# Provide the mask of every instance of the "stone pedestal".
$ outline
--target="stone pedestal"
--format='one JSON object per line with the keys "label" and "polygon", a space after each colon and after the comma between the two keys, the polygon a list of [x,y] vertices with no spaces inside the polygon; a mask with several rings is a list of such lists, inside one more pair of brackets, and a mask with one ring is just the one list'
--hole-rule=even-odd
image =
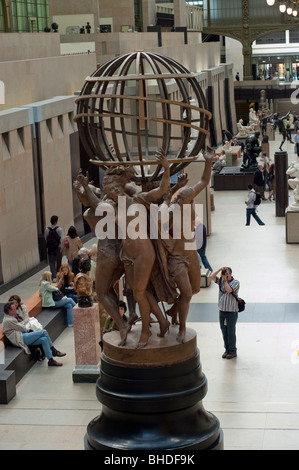
{"label": "stone pedestal", "polygon": [[159,328],[157,324],[152,324],[151,329],[152,334],[146,348],[136,349],[142,325],[135,324],[128,336],[126,347],[118,347],[119,334],[116,330],[104,334],[103,339],[104,346],[101,361],[101,372],[96,387],[97,398],[102,404],[102,413],[89,423],[85,439],[85,450],[141,451],[166,450],[178,451],[223,449],[223,436],[218,419],[204,409],[202,401],[207,392],[207,380],[202,371],[199,352],[197,348],[195,331],[187,327],[186,342],[180,345],[176,340],[178,326],[171,326],[168,335],[162,339],[158,337]]}
{"label": "stone pedestal", "polygon": [[285,217],[285,211],[289,204],[288,187],[288,178],[286,173],[288,166],[288,156],[287,152],[283,151],[275,152],[275,168],[276,190],[275,200],[276,210],[276,217]]}
{"label": "stone pedestal", "polygon": [[261,145],[262,149],[262,153],[266,153],[266,154],[270,159],[270,146],[269,142],[265,143],[262,143]]}
{"label": "stone pedestal", "polygon": [[287,209],[286,214],[286,242],[291,244],[292,243],[299,243],[299,211],[291,211]]}
{"label": "stone pedestal", "polygon": [[99,376],[99,366],[101,350],[99,345],[100,337],[99,308],[95,302],[92,307],[85,308],[77,306],[73,308],[74,339],[75,347],[75,352],[76,366],[73,372],[73,382],[95,382]]}
{"label": "stone pedestal", "polygon": [[267,123],[267,129],[266,133],[268,136],[270,141],[275,141],[275,130],[273,128],[273,124],[269,123]]}

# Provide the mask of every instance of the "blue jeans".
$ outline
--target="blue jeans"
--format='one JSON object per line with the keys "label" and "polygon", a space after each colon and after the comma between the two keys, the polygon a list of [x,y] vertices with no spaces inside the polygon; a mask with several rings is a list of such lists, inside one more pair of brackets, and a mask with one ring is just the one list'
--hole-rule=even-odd
{"label": "blue jeans", "polygon": [[76,304],[72,298],[65,298],[67,299],[62,299],[58,301],[55,301],[55,307],[63,307],[66,309],[67,317],[67,321],[68,325],[72,325],[73,323],[73,308]]}
{"label": "blue jeans", "polygon": [[53,345],[48,333],[45,329],[43,329],[38,331],[32,332],[22,332],[23,340],[26,346],[27,345],[41,345],[43,349],[44,353],[48,360],[54,357],[52,353],[51,348]]}
{"label": "blue jeans", "polygon": [[201,248],[203,249],[198,249],[197,251],[201,259],[202,263],[207,270],[213,271],[212,267],[210,265],[205,253],[205,248]]}
{"label": "blue jeans", "polygon": [[256,220],[259,225],[265,225],[262,221],[258,216],[256,213],[256,209],[254,208],[247,208],[246,211],[246,225],[250,225],[250,221],[251,215]]}
{"label": "blue jeans", "polygon": [[79,297],[75,294],[66,294],[67,297],[73,299],[76,305],[78,303]]}
{"label": "blue jeans", "polygon": [[237,353],[236,340],[236,325],[238,317],[238,312],[229,312],[219,311],[219,315],[220,327],[222,332],[224,343],[225,351],[228,353]]}

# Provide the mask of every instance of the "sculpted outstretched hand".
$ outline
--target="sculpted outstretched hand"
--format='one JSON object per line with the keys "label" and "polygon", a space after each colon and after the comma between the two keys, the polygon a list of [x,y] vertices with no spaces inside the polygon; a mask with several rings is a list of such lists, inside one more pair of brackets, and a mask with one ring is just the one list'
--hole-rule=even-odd
{"label": "sculpted outstretched hand", "polygon": [[159,149],[155,156],[158,161],[159,164],[164,168],[168,168],[169,166],[169,164],[165,153],[163,149]]}
{"label": "sculpted outstretched hand", "polygon": [[178,180],[176,185],[178,188],[179,189],[186,185],[188,182],[188,174],[181,174],[183,175],[179,175]]}
{"label": "sculpted outstretched hand", "polygon": [[211,161],[215,154],[214,150],[208,146],[207,145],[207,150],[205,150],[203,151],[203,155],[206,161]]}
{"label": "sculpted outstretched hand", "polygon": [[77,181],[84,187],[88,186],[89,183],[93,183],[89,181],[89,174],[90,173],[86,172],[86,176],[83,175],[82,168],[81,170],[80,168],[79,173],[77,176]]}

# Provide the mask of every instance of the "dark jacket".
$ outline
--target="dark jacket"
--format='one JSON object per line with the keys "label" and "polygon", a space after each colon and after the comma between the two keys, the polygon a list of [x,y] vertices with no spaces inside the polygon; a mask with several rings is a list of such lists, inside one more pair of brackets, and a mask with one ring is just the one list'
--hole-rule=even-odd
{"label": "dark jacket", "polygon": [[254,178],[254,184],[258,186],[263,186],[264,182],[263,177],[263,175],[260,169],[258,169],[255,171]]}

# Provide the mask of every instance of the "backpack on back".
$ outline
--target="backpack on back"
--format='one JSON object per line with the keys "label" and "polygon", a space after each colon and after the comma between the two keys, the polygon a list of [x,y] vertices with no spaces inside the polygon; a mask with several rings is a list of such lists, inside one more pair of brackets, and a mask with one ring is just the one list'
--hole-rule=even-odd
{"label": "backpack on back", "polygon": [[48,227],[49,232],[47,238],[47,248],[49,253],[55,253],[60,244],[60,237],[58,233],[57,232],[57,227],[54,228]]}
{"label": "backpack on back", "polygon": [[255,200],[254,205],[257,206],[261,204],[261,196],[259,192],[256,192]]}

